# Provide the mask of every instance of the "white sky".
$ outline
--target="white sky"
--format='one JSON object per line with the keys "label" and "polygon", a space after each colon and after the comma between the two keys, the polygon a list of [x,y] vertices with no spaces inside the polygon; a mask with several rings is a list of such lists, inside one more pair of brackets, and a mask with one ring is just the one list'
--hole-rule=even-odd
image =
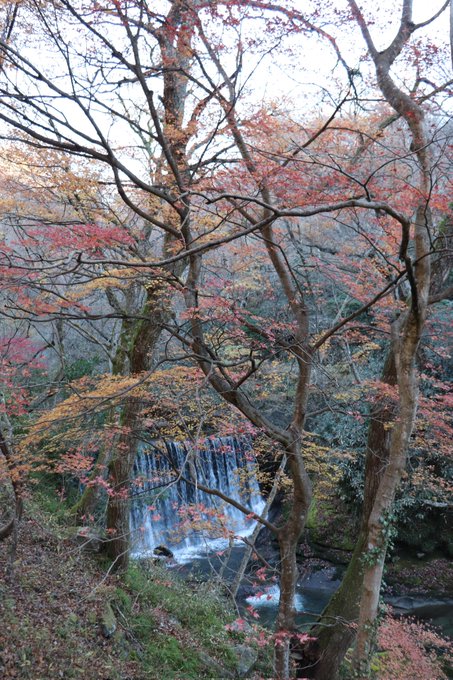
{"label": "white sky", "polygon": [[[289,50],[284,54],[273,52],[263,59],[247,85],[249,92],[246,101],[255,105],[271,100],[283,102],[292,117],[303,122],[317,114],[326,115],[338,101],[340,92],[346,88],[346,79],[343,66],[337,63],[337,57],[326,41],[322,41],[315,35],[298,34],[287,39]],[[361,76],[356,77],[357,89],[366,88],[366,77],[373,72],[371,65],[359,62],[365,51],[364,41],[357,27],[350,22],[344,27],[337,27],[332,19],[329,24],[328,17],[336,10],[346,10],[347,0],[334,0],[325,4],[326,18],[325,30],[333,34],[337,41],[341,52],[350,67],[360,69]],[[379,25],[369,25],[378,48],[385,48],[393,38],[399,22],[401,1],[381,0],[379,4]],[[442,46],[447,56],[449,39],[448,10],[436,22],[419,33],[431,36],[431,41],[438,46]],[[425,20],[442,6],[442,0],[414,0],[414,18],[416,22]],[[29,55],[32,62],[52,69],[52,63],[44,51],[39,54],[39,34],[34,34],[30,39]],[[60,105],[61,111],[83,129],[89,132],[89,125],[71,104]],[[116,124],[115,138],[121,142],[127,143],[131,138],[130,128],[122,122]],[[411,86],[415,78],[415,68],[404,66],[397,76],[403,77]],[[243,81],[247,80],[247,75],[256,63],[256,58],[249,54],[245,59]],[[445,66],[445,80],[451,76],[451,65],[446,55]],[[299,0],[300,8],[309,7],[312,0]],[[130,86],[130,98],[134,100],[134,86]],[[74,38],[80,45],[80,37],[74,33]],[[105,131],[110,123],[105,116]],[[363,0],[362,4],[369,7],[369,0]],[[334,101],[330,96],[330,91],[336,97]],[[159,91],[157,80],[154,87]],[[232,57],[231,66],[235,65]]]}
{"label": "white sky", "polygon": [[[343,79],[344,71],[343,66],[337,65],[337,58],[333,49],[314,35],[310,37],[294,36],[290,41],[294,46],[295,54],[286,58],[269,56],[260,69],[260,84],[255,86],[256,97],[272,98],[291,97],[296,104],[304,102],[301,108],[307,105],[310,94],[319,91],[319,87],[332,88],[332,79],[338,77]],[[366,76],[367,66],[360,62],[360,58],[365,52],[365,43],[357,26],[350,24],[347,31],[332,25],[325,26],[325,31],[333,33],[344,59],[351,68],[359,68],[362,74]],[[391,42],[399,26],[401,2],[393,0],[378,0],[380,22],[369,26],[372,37],[378,49],[385,49]],[[423,37],[428,36],[433,44],[442,48],[445,54],[445,80],[452,77],[449,50],[449,14],[447,9],[433,24],[417,32],[417,36]],[[420,23],[432,16],[443,6],[445,0],[414,0],[414,22]],[[404,72],[408,83],[412,84],[415,78],[415,68],[405,68]],[[343,9],[347,3],[340,0],[334,0],[333,5]],[[367,6],[370,0],[358,4]],[[300,6],[307,4],[300,0]]]}

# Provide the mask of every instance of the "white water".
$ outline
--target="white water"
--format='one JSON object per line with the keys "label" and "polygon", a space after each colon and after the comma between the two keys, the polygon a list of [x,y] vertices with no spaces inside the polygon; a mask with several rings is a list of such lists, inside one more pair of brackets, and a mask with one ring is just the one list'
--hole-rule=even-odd
{"label": "white water", "polygon": [[[197,488],[197,484],[190,484],[177,477],[176,469],[181,476],[218,491],[239,502],[253,513],[260,514],[264,506],[256,479],[253,460],[249,453],[251,444],[246,438],[224,437],[207,439],[196,447],[188,443],[172,442],[144,447],[137,457],[134,468],[136,480],[131,512],[131,526],[133,534],[133,555],[138,556],[151,555],[155,546],[164,545],[170,548],[178,562],[188,562],[200,555],[209,552],[224,550],[236,537],[245,536],[252,532],[255,524],[254,520],[248,518],[239,510],[215,496],[206,493]],[[187,522],[188,510],[195,513],[194,521]]]}
{"label": "white water", "polygon": [[[264,607],[269,607],[274,608],[278,605],[280,597],[280,589],[277,584],[269,587],[264,587],[260,593],[247,597],[245,602],[257,609]],[[304,601],[302,597],[299,593],[296,593],[295,598],[294,605],[297,612],[301,612],[305,610]]]}

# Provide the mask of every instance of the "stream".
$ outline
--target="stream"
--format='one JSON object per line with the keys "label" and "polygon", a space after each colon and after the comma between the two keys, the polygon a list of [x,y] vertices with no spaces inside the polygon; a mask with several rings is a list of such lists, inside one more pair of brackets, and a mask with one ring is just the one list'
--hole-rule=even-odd
{"label": "stream", "polygon": [[[211,437],[196,445],[186,442],[152,442],[138,453],[135,465],[135,493],[131,513],[131,525],[137,536],[133,550],[133,558],[153,557],[156,546],[165,545],[174,555],[174,560],[163,560],[185,579],[209,580],[221,573],[223,582],[231,583],[241,562],[245,547],[239,538],[252,534],[255,522],[230,505],[219,503],[219,499],[198,490],[196,484],[180,483],[175,477],[174,470],[191,469],[202,483],[227,495],[259,514],[264,506],[255,475],[250,439],[243,437]],[[299,625],[310,624],[323,609],[341,582],[344,566],[336,566],[325,560],[316,560],[316,566],[302,560],[300,566],[302,575],[298,584],[295,602]],[[441,629],[443,633],[453,637],[453,598],[405,595],[400,597],[384,598],[393,608],[396,615],[411,615],[430,622]],[[260,583],[259,587],[243,579],[236,602],[241,613],[246,613],[248,607],[253,607],[262,625],[271,626],[275,620],[279,598],[278,585],[272,581]],[[232,547],[225,538],[213,539],[208,523],[221,535],[226,520],[237,538]],[[190,517],[192,530],[182,536],[178,528],[186,517],[184,508],[192,508]]]}
{"label": "stream", "polygon": [[[223,582],[228,583],[232,581],[241,562],[245,548],[238,541],[231,550],[225,567],[223,563],[228,549],[227,541],[220,540],[206,543],[205,550],[186,549],[175,550],[175,560],[168,562],[169,568],[175,569],[181,577],[190,580],[205,580],[214,578],[222,571]],[[295,603],[297,613],[297,623],[303,629],[311,624],[321,612],[340,584],[345,567],[336,565],[323,561],[322,565],[307,571],[298,584]],[[453,638],[453,598],[416,595],[384,597],[385,602],[391,606],[396,616],[413,616],[440,629],[443,634]],[[237,602],[240,613],[245,615],[249,613],[248,607],[252,606],[259,616],[257,622],[266,627],[271,627],[274,623],[277,613],[279,598],[279,589],[277,584],[271,581],[260,583],[259,587],[245,579],[239,590]]]}

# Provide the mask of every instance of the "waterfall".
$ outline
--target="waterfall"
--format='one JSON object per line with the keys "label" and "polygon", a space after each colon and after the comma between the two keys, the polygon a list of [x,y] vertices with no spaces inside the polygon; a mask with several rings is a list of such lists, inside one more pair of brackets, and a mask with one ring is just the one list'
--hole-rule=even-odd
{"label": "waterfall", "polygon": [[[141,448],[134,463],[134,481],[132,489],[131,519],[133,554],[138,555],[150,554],[157,545],[164,545],[179,553],[206,549],[216,539],[229,539],[234,535],[245,535],[253,531],[254,521],[221,499],[200,490],[197,483],[219,491],[239,502],[255,513],[260,513],[264,507],[255,474],[255,468],[250,439],[236,437],[207,438],[196,445],[190,442],[155,442]],[[195,483],[188,483],[177,476],[182,477]]]}

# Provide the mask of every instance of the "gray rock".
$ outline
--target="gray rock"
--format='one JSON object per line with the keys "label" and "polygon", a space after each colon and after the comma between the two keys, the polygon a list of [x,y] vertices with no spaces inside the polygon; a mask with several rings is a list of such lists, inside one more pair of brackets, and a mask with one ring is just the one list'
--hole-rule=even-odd
{"label": "gray rock", "polygon": [[173,553],[170,549],[163,545],[158,545],[160,546],[155,547],[153,551],[154,555],[172,559],[174,558],[174,554]]}
{"label": "gray rock", "polygon": [[410,596],[400,596],[396,597],[385,598],[385,601],[392,606],[396,614],[415,616],[422,618],[426,618],[439,615],[443,613],[451,614],[453,610],[453,599],[449,598],[437,598]]}
{"label": "gray rock", "polygon": [[258,652],[254,649],[245,645],[238,645],[234,647],[234,651],[237,657],[236,671],[239,678],[246,677],[253,668],[258,658]]}
{"label": "gray rock", "polygon": [[113,636],[117,628],[117,623],[115,615],[109,601],[104,604],[100,619],[101,632],[103,636],[108,639]]}
{"label": "gray rock", "polygon": [[101,548],[102,542],[102,536],[90,527],[78,527],[76,530],[75,539],[80,548],[85,551],[90,552],[99,552]]}
{"label": "gray rock", "polygon": [[220,678],[223,680],[231,679],[233,680],[237,677],[235,673],[227,669],[206,653],[202,650],[198,653],[201,660],[206,667],[208,669],[214,673],[213,677]]}
{"label": "gray rock", "polygon": [[332,593],[337,589],[341,582],[341,580],[338,576],[338,570],[334,565],[329,567],[324,567],[311,573],[305,578],[303,579],[302,584],[303,590],[307,591]]}

